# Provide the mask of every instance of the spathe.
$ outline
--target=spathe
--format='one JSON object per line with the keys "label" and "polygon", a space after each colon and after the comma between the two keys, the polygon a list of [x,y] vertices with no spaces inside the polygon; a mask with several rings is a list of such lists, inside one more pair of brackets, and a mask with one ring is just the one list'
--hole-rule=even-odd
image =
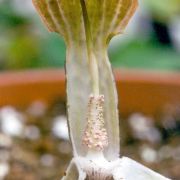
{"label": "spathe", "polygon": [[[51,31],[59,33],[65,40],[67,47],[67,54],[66,65],[68,112],[68,121],[71,139],[73,146],[74,155],[85,155],[86,151],[82,148],[81,141],[83,131],[85,126],[86,120],[87,103],[89,95],[92,91],[91,83],[88,64],[88,60],[86,48],[86,38],[80,2],[80,0],[32,0],[35,6],[47,27]],[[91,32],[93,41],[94,53],[98,62],[100,81],[100,93],[105,96],[104,117],[109,139],[109,146],[105,151],[105,155],[109,160],[113,160],[119,156],[119,121],[117,107],[117,94],[111,68],[107,54],[107,46],[109,41],[114,35],[122,32],[133,14],[137,6],[137,0],[86,0],[86,5],[91,28]]]}

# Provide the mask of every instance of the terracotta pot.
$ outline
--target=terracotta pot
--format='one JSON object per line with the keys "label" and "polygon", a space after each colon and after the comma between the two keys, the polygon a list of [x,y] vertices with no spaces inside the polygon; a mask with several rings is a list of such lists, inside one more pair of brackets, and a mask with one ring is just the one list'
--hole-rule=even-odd
{"label": "terracotta pot", "polygon": [[120,111],[122,115],[126,115],[133,112],[140,112],[151,115],[155,115],[160,113],[165,110],[166,110],[167,106],[176,106],[180,105],[180,73],[170,72],[142,71],[144,70],[119,70],[115,72],[115,74],[119,97],[120,107]]}
{"label": "terracotta pot", "polygon": [[[116,80],[119,97],[120,107],[120,111],[121,115],[126,115],[133,112],[140,112],[153,115],[160,112],[167,105],[176,105],[180,104],[180,73],[166,72],[160,72],[136,70],[119,70],[114,71]],[[0,106],[9,105],[14,105],[18,107],[26,106],[35,100],[39,100],[43,101],[47,103],[51,103],[58,98],[65,100],[66,96],[65,91],[65,79],[64,70],[51,69],[49,70],[33,70],[17,72],[6,72],[0,73]]]}

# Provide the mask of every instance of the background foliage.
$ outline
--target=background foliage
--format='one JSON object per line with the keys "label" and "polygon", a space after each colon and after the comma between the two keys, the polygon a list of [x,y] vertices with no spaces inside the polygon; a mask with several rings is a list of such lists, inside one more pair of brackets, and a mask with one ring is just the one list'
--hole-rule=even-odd
{"label": "background foliage", "polygon": [[[172,36],[179,36],[169,31],[171,28],[171,22],[178,17],[179,9],[179,0],[168,1],[168,3],[164,3],[161,1],[153,1],[148,0],[140,2],[140,7],[136,15],[124,35],[116,38],[112,42],[109,52],[112,63],[114,67],[139,68],[161,69],[172,70],[180,70],[180,56],[179,49],[175,48],[174,43],[172,40]],[[57,34],[47,32],[33,8],[31,2],[27,1],[23,1],[25,5],[22,5],[22,0],[1,0],[0,5],[0,69],[4,70],[11,69],[41,68],[52,67],[63,67],[65,59],[65,45],[61,37],[60,39]],[[156,26],[156,24],[160,25],[160,29]],[[164,29],[167,31],[164,35]],[[165,42],[162,42],[164,38]],[[169,42],[166,42],[167,38]]]}

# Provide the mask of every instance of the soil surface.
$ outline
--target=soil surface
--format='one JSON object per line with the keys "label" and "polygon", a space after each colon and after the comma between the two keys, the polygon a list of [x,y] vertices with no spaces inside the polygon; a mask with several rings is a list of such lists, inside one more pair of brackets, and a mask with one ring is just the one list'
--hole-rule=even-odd
{"label": "soil surface", "polygon": [[[18,109],[14,107],[7,106],[0,109],[0,123],[1,127],[0,138],[0,179],[11,180],[57,180],[62,177],[72,157],[72,149],[68,137],[66,119],[66,109],[65,102],[60,100],[51,105],[47,105],[42,102],[35,102],[23,109]],[[168,107],[165,111],[156,117],[148,117],[139,113],[130,114],[127,118],[120,120],[121,136],[121,155],[129,157],[174,180],[179,180],[180,178],[180,126],[180,109],[177,107]]]}

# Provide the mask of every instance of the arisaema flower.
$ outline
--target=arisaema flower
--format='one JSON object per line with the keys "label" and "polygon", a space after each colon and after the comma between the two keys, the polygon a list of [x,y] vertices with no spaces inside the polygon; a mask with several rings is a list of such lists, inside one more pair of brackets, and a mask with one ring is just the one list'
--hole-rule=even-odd
{"label": "arisaema flower", "polygon": [[131,159],[125,157],[119,158],[120,149],[119,130],[119,122],[117,106],[117,94],[110,64],[107,54],[107,49],[109,42],[113,36],[124,31],[124,29],[137,8],[137,0],[32,0],[42,19],[50,31],[59,33],[64,39],[67,47],[66,62],[67,94],[68,122],[71,142],[72,142],[74,156],[63,178],[65,180],[87,179],[98,180],[119,179],[136,180],[159,180],[168,179],[144,167]]}

